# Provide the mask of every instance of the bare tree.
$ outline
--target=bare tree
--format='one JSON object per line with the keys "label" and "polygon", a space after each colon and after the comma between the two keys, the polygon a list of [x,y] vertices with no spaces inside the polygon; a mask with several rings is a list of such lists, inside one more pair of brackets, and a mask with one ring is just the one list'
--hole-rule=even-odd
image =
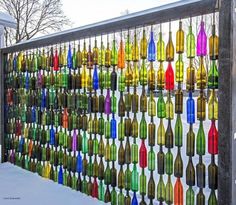
{"label": "bare tree", "polygon": [[61,9],[62,5],[61,0],[0,0],[0,9],[4,10],[14,17],[16,21],[17,25],[16,30],[10,29],[5,29],[5,45],[11,44],[15,42],[17,43],[23,40],[27,40],[33,37],[38,34],[44,34],[53,31],[57,31],[62,29],[64,25],[69,25],[70,21],[66,17]]}

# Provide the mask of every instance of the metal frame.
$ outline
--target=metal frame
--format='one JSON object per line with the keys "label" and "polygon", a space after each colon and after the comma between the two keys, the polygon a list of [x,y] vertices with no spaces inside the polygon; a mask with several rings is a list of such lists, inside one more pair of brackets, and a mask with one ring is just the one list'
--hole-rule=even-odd
{"label": "metal frame", "polygon": [[167,22],[171,20],[176,20],[181,18],[185,18],[190,16],[194,16],[211,13],[215,10],[217,0],[181,0],[181,1],[165,5],[134,13],[128,15],[115,18],[84,26],[77,28],[48,35],[19,43],[9,47],[3,49],[4,53],[16,52],[20,50],[24,50],[29,49],[51,45],[60,43],[67,42],[94,36],[99,35],[111,33],[122,30],[125,30],[129,28],[140,27],[147,25],[156,24],[163,22]]}
{"label": "metal frame", "polygon": [[[236,91],[236,42],[233,41],[236,39],[236,14],[235,12],[236,0],[183,0],[178,2],[154,8],[124,16],[81,27],[34,39],[19,43],[1,50],[0,62],[3,69],[3,59],[5,54],[12,52],[46,46],[95,36],[136,27],[164,22],[168,22],[170,20],[175,20],[186,17],[207,14],[215,11],[217,2],[221,3],[219,11],[219,30],[220,42],[219,65],[219,90],[218,94],[219,100],[219,151],[218,162],[219,166],[218,177],[218,183],[219,187],[218,192],[218,205],[236,205],[236,156],[236,129],[236,96],[232,96]],[[4,70],[0,68],[0,85],[2,89],[0,91],[0,104],[1,108],[0,123],[0,129],[1,139],[0,144],[2,144],[2,159],[5,157],[3,156],[4,150]]]}

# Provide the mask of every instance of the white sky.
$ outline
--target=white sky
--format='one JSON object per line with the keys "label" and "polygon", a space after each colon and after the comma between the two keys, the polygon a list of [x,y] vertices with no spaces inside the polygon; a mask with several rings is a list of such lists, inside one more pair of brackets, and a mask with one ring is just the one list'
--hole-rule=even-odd
{"label": "white sky", "polygon": [[73,23],[72,27],[76,27],[88,24],[93,23],[115,17],[121,16],[121,13],[128,9],[130,13],[147,9],[169,3],[179,1],[177,0],[62,0],[64,13]]}

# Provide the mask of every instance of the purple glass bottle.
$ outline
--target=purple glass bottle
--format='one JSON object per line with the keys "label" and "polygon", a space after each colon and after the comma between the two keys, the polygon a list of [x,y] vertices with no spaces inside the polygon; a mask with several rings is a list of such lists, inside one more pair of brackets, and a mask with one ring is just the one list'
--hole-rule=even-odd
{"label": "purple glass bottle", "polygon": [[76,130],[74,130],[72,140],[72,151],[76,152],[75,151],[77,150],[77,139]]}
{"label": "purple glass bottle", "polygon": [[202,21],[201,20],[200,30],[197,37],[197,56],[206,56],[207,54],[207,37],[204,26],[204,22]]}
{"label": "purple glass bottle", "polygon": [[109,115],[110,113],[111,115],[111,100],[110,95],[110,91],[108,88],[107,93],[105,100],[105,114]]}

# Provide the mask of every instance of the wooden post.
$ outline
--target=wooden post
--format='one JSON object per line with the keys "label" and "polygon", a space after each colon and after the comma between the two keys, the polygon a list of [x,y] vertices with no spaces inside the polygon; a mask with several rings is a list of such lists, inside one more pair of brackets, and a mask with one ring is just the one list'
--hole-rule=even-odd
{"label": "wooden post", "polygon": [[236,143],[236,83],[236,29],[235,0],[221,0],[220,4],[219,17],[219,32],[220,40],[219,63],[219,95],[218,93],[219,101],[219,157],[218,188],[218,205],[235,205],[236,203]]}

